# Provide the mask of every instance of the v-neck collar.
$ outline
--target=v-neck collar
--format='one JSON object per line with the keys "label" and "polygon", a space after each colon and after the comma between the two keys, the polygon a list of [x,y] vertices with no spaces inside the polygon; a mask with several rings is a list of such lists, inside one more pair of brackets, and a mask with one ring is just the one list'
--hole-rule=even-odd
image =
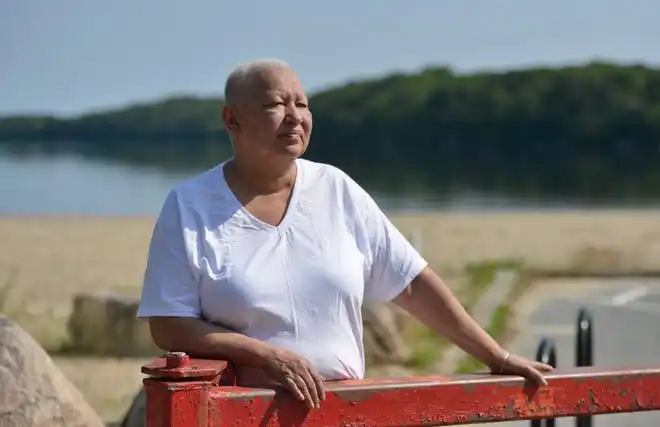
{"label": "v-neck collar", "polygon": [[220,173],[223,185],[234,203],[236,203],[242,216],[253,225],[259,228],[267,231],[276,232],[279,234],[283,234],[294,216],[298,209],[298,202],[303,172],[303,167],[297,158],[295,162],[296,168],[296,174],[293,187],[291,193],[283,218],[278,225],[274,225],[261,220],[249,212],[230,187],[225,176],[225,166],[233,159],[229,159],[220,165]]}

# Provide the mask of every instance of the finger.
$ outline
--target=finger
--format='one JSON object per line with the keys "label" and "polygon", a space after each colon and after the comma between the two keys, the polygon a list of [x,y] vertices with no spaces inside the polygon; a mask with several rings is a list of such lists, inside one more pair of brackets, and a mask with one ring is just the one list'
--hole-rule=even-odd
{"label": "finger", "polygon": [[300,401],[304,401],[305,400],[305,396],[296,383],[291,377],[287,376],[285,379],[285,383],[290,391],[291,391],[296,399]]}
{"label": "finger", "polygon": [[295,382],[298,387],[304,396],[304,400],[310,409],[316,406],[315,401],[310,393],[310,389],[307,385],[307,382],[305,378],[301,377],[298,373],[295,377]]}
{"label": "finger", "polygon": [[320,398],[320,401],[325,401],[326,395],[325,385],[324,380],[318,373],[312,371],[312,375]]}
{"label": "finger", "polygon": [[308,370],[302,373],[302,377],[305,382],[310,394],[313,404],[313,408],[320,408],[320,394],[316,383],[314,379],[314,374]]}
{"label": "finger", "polygon": [[544,372],[549,372],[554,370],[555,368],[552,366],[551,365],[539,362],[534,362],[533,365],[533,367],[539,371]]}
{"label": "finger", "polygon": [[527,375],[525,375],[527,378],[536,384],[540,386],[547,386],[547,381],[541,372],[540,372],[530,365],[528,365],[527,370]]}

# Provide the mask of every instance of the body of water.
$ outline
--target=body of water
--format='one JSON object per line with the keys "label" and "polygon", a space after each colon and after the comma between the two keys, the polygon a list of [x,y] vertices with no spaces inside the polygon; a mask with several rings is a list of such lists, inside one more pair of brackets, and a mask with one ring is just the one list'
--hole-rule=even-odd
{"label": "body of water", "polygon": [[154,168],[130,166],[119,163],[93,161],[71,154],[43,155],[14,155],[5,153],[0,155],[0,213],[20,215],[41,214],[85,214],[136,215],[157,213],[169,189],[188,175],[179,173],[170,173]]}
{"label": "body of water", "polygon": [[[162,168],[129,165],[124,163],[89,159],[75,154],[21,155],[0,151],[0,214],[23,215],[152,215],[157,214],[169,189],[198,171],[170,172]],[[381,192],[373,195],[384,209],[418,211],[431,210],[468,211],[553,210],[568,210],[585,207],[579,203],[539,197],[514,198],[474,192],[444,195],[418,194],[394,195]],[[612,202],[609,207],[623,207],[620,203]],[[659,208],[659,204],[645,207]]]}

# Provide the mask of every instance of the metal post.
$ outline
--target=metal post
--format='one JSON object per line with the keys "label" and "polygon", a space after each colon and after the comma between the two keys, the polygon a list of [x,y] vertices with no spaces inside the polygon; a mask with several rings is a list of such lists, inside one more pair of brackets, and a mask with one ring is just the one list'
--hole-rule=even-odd
{"label": "metal post", "polygon": [[[578,312],[577,323],[576,348],[576,367],[584,367],[593,366],[593,322],[591,314],[587,309],[583,308]],[[576,427],[592,427],[592,416],[583,416],[581,417],[576,417]]]}
{"label": "metal post", "polygon": [[[548,338],[542,338],[537,349],[536,358],[537,361],[548,364],[555,367],[557,366],[556,349],[554,341]],[[549,419],[541,420],[532,420],[530,424],[531,427],[555,427],[555,421],[554,417]]]}

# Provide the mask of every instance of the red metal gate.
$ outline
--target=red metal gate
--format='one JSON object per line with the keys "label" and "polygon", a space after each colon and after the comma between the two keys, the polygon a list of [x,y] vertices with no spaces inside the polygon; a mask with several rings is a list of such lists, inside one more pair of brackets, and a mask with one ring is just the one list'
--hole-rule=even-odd
{"label": "red metal gate", "polygon": [[142,372],[149,376],[144,382],[147,399],[147,427],[260,427],[275,426],[288,427],[307,426],[314,427],[359,426],[363,427],[456,425],[469,423],[540,419],[554,417],[660,410],[660,367],[621,367],[608,369],[590,367],[558,371],[548,375],[548,387],[534,388],[517,377],[480,374],[352,381],[340,381],[328,384],[327,396],[320,409],[310,410],[285,391],[273,389],[251,389],[232,386],[233,374],[230,365],[223,361],[191,359],[181,354],[172,354],[144,366]]}

